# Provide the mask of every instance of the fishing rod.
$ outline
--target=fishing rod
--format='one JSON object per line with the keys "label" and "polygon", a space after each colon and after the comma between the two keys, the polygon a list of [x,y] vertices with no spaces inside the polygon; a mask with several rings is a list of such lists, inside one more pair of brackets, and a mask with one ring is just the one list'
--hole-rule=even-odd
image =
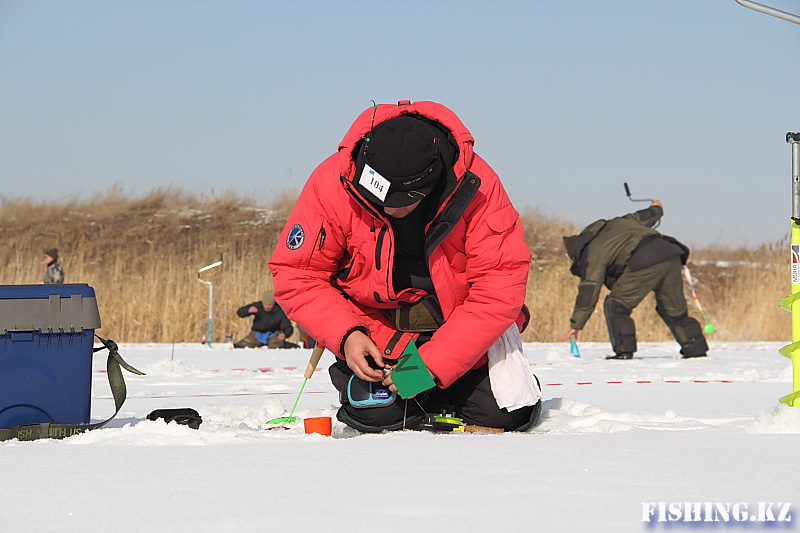
{"label": "fishing rod", "polygon": [[698,298],[694,287],[694,283],[690,272],[687,266],[684,266],[683,269],[685,277],[690,287],[692,295],[692,299],[700,312],[705,322],[703,329],[703,333],[708,334],[712,333],[716,330],[714,324],[710,323],[700,303]]}

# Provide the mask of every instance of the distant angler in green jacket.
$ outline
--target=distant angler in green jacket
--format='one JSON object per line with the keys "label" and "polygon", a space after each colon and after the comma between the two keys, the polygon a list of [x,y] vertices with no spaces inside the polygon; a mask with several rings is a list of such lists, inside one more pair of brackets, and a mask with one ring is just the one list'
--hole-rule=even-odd
{"label": "distant angler in green jacket", "polygon": [[598,301],[601,286],[605,284],[611,290],[604,302],[604,309],[610,340],[615,354],[607,359],[631,359],[637,348],[635,325],[630,314],[651,290],[655,293],[657,312],[666,324],[681,347],[682,358],[705,357],[708,347],[699,322],[688,316],[686,301],[684,297],[681,270],[689,255],[689,249],[674,238],[663,235],[653,228],[663,215],[663,207],[657,199],[648,208],[609,220],[598,220],[589,225],[578,235],[563,237],[567,252],[572,261],[571,272],[580,278],[574,309],[570,321],[570,329],[561,340],[576,336],[583,329]]}

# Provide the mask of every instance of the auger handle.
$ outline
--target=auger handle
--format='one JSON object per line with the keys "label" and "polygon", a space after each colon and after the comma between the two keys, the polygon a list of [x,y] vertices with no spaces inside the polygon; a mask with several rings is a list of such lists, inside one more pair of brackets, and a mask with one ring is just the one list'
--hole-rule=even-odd
{"label": "auger handle", "polygon": [[627,182],[624,182],[624,186],[626,193],[627,196],[631,201],[636,202],[649,202],[651,203],[655,201],[652,199],[634,199],[631,197],[631,193],[628,185]]}
{"label": "auger handle", "polygon": [[787,132],[786,137],[786,141],[791,144],[792,148],[792,218],[796,224],[800,224],[800,133]]}
{"label": "auger handle", "polygon": [[325,347],[317,343],[314,348],[309,362],[306,370],[304,374],[304,378],[309,379],[312,377],[317,365],[318,364],[325,349]]}
{"label": "auger handle", "polygon": [[787,12],[749,0],[735,0],[738,4],[758,12],[776,17],[793,23],[800,24],[800,16]]}

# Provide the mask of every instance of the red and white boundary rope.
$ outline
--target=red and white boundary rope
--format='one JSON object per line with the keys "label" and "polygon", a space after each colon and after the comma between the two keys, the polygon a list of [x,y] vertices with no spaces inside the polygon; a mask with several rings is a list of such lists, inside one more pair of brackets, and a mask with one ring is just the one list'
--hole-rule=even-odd
{"label": "red and white boundary rope", "polygon": [[[270,372],[278,370],[295,371],[299,368],[296,366],[288,366],[283,368],[263,367],[254,370],[250,370],[246,368],[233,368],[228,371],[241,372],[258,372],[263,373]],[[218,373],[223,371],[220,369],[210,369],[204,371]],[[106,373],[106,370],[96,370],[95,373]],[[320,367],[316,367],[314,372],[318,372],[323,369]]]}
{"label": "red and white boundary rope", "polygon": [[[137,399],[161,399],[184,398],[220,397],[251,396],[276,395],[296,395],[296,392],[241,392],[237,393],[211,394],[207,393],[184,395],[165,395],[143,396],[128,396],[128,400]],[[306,391],[302,394],[325,394],[338,393],[337,391]],[[93,399],[113,400],[113,396],[98,396]]]}
{"label": "red and white boundary rope", "polygon": [[[671,384],[684,384],[691,383],[698,384],[721,383],[735,383],[731,380],[665,380],[661,381],[645,380],[632,380],[628,381],[622,380],[592,381],[564,382],[547,382],[542,385],[545,387],[552,387],[570,385],[587,386],[585,385],[648,384],[660,383]],[[185,395],[165,395],[143,396],[130,396],[129,399],[160,399],[183,398],[226,397],[249,396],[278,395],[295,395],[294,391],[287,392],[243,392],[216,394],[205,393]],[[338,394],[338,391],[305,391],[304,394]],[[112,396],[100,396],[95,399],[113,400]]]}
{"label": "red and white boundary rope", "polygon": [[676,384],[695,383],[699,384],[718,383],[735,383],[731,380],[715,380],[689,379],[685,380],[666,379],[662,380],[618,380],[596,381],[580,381],[572,383],[562,382],[554,382],[544,383],[545,386],[580,385],[616,384],[651,384],[655,383]]}
{"label": "red and white boundary rope", "polygon": [[[620,379],[616,380],[592,381],[560,382],[544,382],[542,386],[551,387],[574,385],[583,386],[594,385],[648,384],[661,383],[668,384],[703,384],[718,383],[727,384],[734,383],[734,380],[724,379],[682,379],[644,380],[629,379],[625,380]],[[150,398],[190,397],[233,396],[243,396],[265,394],[274,394],[279,395],[291,393],[279,392],[271,392],[269,393],[241,393],[219,394],[202,394],[186,396],[154,396]],[[292,366],[278,369],[270,367],[264,367],[253,370],[249,370],[245,368],[234,368],[229,371],[238,372],[256,372],[265,373],[277,370],[296,371],[299,367]],[[219,373],[221,369],[211,369],[210,372]],[[314,372],[318,372],[323,369],[317,366]],[[106,370],[98,370],[97,373],[106,373]],[[536,366],[536,364],[531,364],[531,366]]]}

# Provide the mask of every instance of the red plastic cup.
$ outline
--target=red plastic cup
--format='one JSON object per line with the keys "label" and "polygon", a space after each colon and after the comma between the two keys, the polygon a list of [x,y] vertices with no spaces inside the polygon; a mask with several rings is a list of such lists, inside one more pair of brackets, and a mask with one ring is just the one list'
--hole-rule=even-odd
{"label": "red plastic cup", "polygon": [[330,436],[332,432],[332,421],[331,417],[313,417],[304,419],[305,434],[311,434],[315,433],[327,436]]}

